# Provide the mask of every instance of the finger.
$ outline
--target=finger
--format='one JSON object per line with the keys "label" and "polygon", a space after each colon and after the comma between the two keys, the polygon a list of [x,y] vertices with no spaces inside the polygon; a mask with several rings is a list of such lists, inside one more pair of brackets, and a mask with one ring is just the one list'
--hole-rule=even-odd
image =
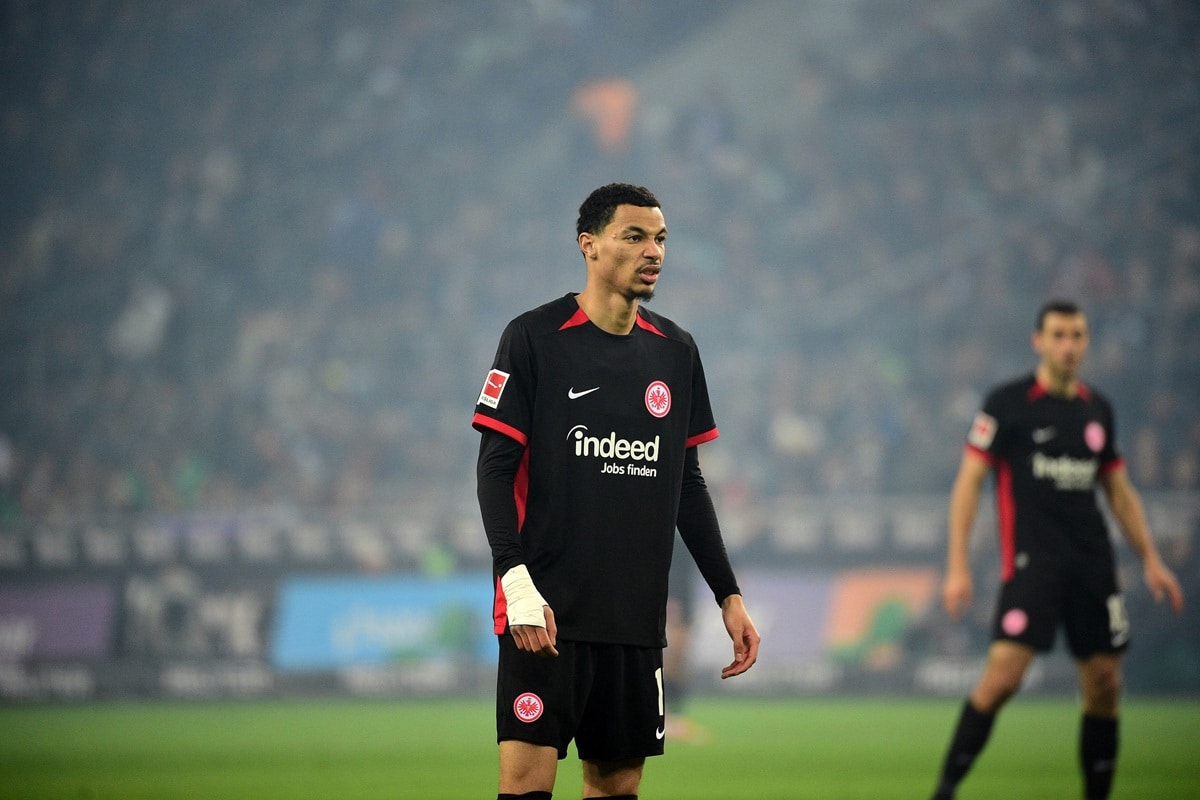
{"label": "finger", "polygon": [[1177,583],[1170,584],[1170,599],[1173,610],[1178,614],[1182,613],[1184,605],[1184,600],[1182,591]]}
{"label": "finger", "polygon": [[756,663],[760,643],[760,639],[756,634],[752,635],[748,634],[743,638],[744,647],[735,646],[734,660],[720,672],[723,679],[739,675],[745,672]]}
{"label": "finger", "polygon": [[721,674],[721,679],[726,679],[740,674],[746,670],[743,664],[744,654],[737,654],[733,662],[722,669]]}
{"label": "finger", "polygon": [[941,599],[943,607],[952,618],[956,617],[958,608],[957,603],[956,594],[954,590],[948,586],[943,586],[941,594]]}
{"label": "finger", "polygon": [[953,594],[947,593],[943,599],[944,607],[951,618],[957,622],[961,613],[960,602],[957,596]]}
{"label": "finger", "polygon": [[548,637],[544,629],[540,627],[527,625],[517,625],[509,629],[519,649],[526,652],[537,654],[541,654],[549,642]]}
{"label": "finger", "polygon": [[537,633],[542,629],[532,626],[518,626],[513,629],[513,634],[517,639],[519,648],[530,653],[537,653],[540,648],[538,640]]}
{"label": "finger", "polygon": [[960,620],[971,603],[971,595],[967,592],[958,591],[949,594],[947,597],[947,608],[952,618],[956,621]]}
{"label": "finger", "polygon": [[744,642],[743,637],[739,637],[734,640],[734,660],[721,671],[721,675],[722,679],[736,675],[744,671],[742,667],[745,661],[747,652],[744,646]]}
{"label": "finger", "polygon": [[558,652],[549,634],[545,629],[537,628],[536,633],[538,649],[537,654],[546,657],[556,657]]}
{"label": "finger", "polygon": [[739,675],[747,671],[754,663],[745,653],[735,653],[735,660],[721,670],[721,678],[724,679]]}
{"label": "finger", "polygon": [[745,673],[757,662],[757,656],[753,653],[747,653],[742,656],[741,660],[729,665],[733,668],[726,677],[731,677]]}

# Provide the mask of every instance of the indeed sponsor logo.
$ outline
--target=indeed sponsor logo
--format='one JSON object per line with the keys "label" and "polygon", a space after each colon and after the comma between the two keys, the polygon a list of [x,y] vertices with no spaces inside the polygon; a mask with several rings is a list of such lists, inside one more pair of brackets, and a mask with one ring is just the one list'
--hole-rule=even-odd
{"label": "indeed sponsor logo", "polygon": [[1053,480],[1059,490],[1084,490],[1092,487],[1098,465],[1096,459],[1074,459],[1067,456],[1052,458],[1035,452],[1032,462],[1033,475],[1036,479]]}
{"label": "indeed sponsor logo", "polygon": [[629,440],[618,437],[614,431],[605,436],[589,436],[585,425],[577,425],[568,432],[568,440],[574,439],[574,452],[577,457],[586,457],[609,458],[626,460],[656,462],[659,455],[660,437],[656,435],[652,441]]}

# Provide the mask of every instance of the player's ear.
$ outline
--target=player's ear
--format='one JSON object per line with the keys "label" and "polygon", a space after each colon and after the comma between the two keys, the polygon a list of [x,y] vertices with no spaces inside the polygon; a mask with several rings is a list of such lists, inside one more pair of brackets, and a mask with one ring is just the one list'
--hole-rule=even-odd
{"label": "player's ear", "polygon": [[585,257],[590,259],[594,256],[595,246],[595,240],[593,236],[590,232],[585,231],[579,234],[578,238],[578,242],[580,250]]}

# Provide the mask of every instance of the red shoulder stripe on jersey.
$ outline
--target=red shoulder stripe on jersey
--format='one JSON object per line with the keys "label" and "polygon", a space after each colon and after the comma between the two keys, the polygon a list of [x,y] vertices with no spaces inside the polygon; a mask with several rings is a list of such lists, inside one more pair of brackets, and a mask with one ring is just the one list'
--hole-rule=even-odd
{"label": "red shoulder stripe on jersey", "polygon": [[660,336],[660,337],[667,338],[665,334],[655,326],[643,318],[639,312],[636,318],[636,325],[650,332]]}
{"label": "red shoulder stripe on jersey", "polygon": [[524,433],[513,427],[488,416],[477,412],[472,419],[472,426],[478,430],[489,429],[503,434],[508,436],[524,446],[528,446],[528,441],[527,437]]}
{"label": "red shoulder stripe on jersey", "polygon": [[685,448],[690,448],[709,441],[715,440],[719,435],[719,430],[715,427],[708,431],[688,438],[685,442]]}
{"label": "red shoulder stripe on jersey", "polygon": [[1125,466],[1125,461],[1123,457],[1118,457],[1101,465],[1098,472],[1102,475],[1107,474]]}
{"label": "red shoulder stripe on jersey", "polygon": [[583,309],[579,308],[567,321],[562,324],[558,330],[564,330],[573,327],[585,324],[590,321]]}
{"label": "red shoulder stripe on jersey", "polygon": [[1016,538],[1016,510],[1012,484],[1013,480],[1011,469],[1007,462],[999,462],[996,471],[996,487],[995,496],[998,518],[998,531],[1001,568],[1001,580],[1006,583],[1015,575]]}
{"label": "red shoulder stripe on jersey", "polygon": [[1077,394],[1079,398],[1085,401],[1090,401],[1092,398],[1092,391],[1089,387],[1082,383],[1077,383]]}
{"label": "red shoulder stripe on jersey", "polygon": [[994,455],[972,444],[967,444],[964,449],[979,456],[994,466],[996,462],[996,459]]}
{"label": "red shoulder stripe on jersey", "polygon": [[1033,386],[1031,386],[1027,393],[1027,399],[1031,401],[1036,400],[1047,395],[1047,390],[1036,378]]}

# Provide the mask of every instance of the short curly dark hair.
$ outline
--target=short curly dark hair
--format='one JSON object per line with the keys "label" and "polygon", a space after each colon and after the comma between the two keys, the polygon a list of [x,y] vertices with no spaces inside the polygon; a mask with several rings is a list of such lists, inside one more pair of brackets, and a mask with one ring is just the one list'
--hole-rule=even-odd
{"label": "short curly dark hair", "polygon": [[644,187],[626,183],[611,183],[594,190],[581,204],[577,221],[577,236],[585,232],[598,234],[611,222],[619,205],[631,205],[640,207],[657,208],[661,206],[654,194]]}

